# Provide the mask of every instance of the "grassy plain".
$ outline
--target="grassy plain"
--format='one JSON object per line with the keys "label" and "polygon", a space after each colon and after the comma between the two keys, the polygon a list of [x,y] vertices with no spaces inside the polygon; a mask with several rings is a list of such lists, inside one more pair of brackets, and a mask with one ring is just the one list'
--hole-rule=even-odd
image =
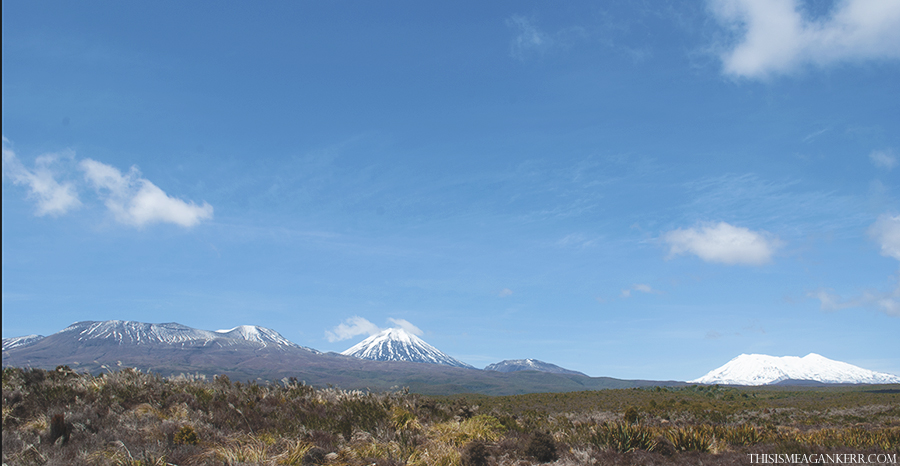
{"label": "grassy plain", "polygon": [[434,397],[401,391],[377,393],[314,388],[290,379],[268,385],[195,377],[166,378],[129,369],[94,376],[62,367],[52,370],[4,368],[2,379],[3,463],[10,465],[270,465],[283,464],[374,465],[508,465],[525,466],[546,463],[561,465],[602,464],[750,464],[750,454],[814,455],[861,454],[887,461],[900,458],[900,386],[866,386],[735,388],[712,386],[653,387],[507,396],[465,395]]}

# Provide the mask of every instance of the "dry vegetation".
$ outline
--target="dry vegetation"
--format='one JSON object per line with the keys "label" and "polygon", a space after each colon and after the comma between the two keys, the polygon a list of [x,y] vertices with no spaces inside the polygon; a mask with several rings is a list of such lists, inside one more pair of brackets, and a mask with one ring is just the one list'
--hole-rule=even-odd
{"label": "dry vegetation", "polygon": [[748,464],[748,453],[900,453],[900,390],[896,386],[871,388],[741,389],[714,387],[651,388],[497,397],[478,396],[426,397],[406,392],[374,393],[313,388],[293,380],[264,385],[198,377],[164,378],[130,369],[93,376],[61,367],[51,371],[4,368],[2,416],[3,463],[10,465],[307,465],[534,465],[548,462],[559,465],[594,464]]}

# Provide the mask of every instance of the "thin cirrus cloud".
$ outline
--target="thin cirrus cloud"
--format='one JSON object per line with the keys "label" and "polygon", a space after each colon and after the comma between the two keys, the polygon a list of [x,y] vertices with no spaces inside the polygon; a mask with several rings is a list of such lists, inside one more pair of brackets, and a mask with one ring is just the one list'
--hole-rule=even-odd
{"label": "thin cirrus cloud", "polygon": [[[374,335],[384,330],[370,321],[360,316],[354,316],[347,319],[331,330],[325,332],[326,338],[329,342],[335,342],[349,339],[361,335]],[[392,328],[400,328],[412,334],[420,336],[424,334],[422,330],[405,319],[387,318],[395,326]]]}
{"label": "thin cirrus cloud", "polygon": [[898,163],[897,157],[889,150],[877,150],[870,153],[869,157],[872,163],[877,167],[885,169],[889,171],[896,167]]}
{"label": "thin cirrus cloud", "polygon": [[848,299],[843,298],[830,289],[821,289],[808,293],[808,297],[820,300],[820,309],[824,311],[836,311],[851,308],[873,308],[890,316],[896,317],[900,317],[900,282],[898,282],[894,289],[886,292],[875,290],[866,290],[859,296]]}
{"label": "thin cirrus cloud", "polygon": [[734,226],[723,221],[716,224],[704,224],[693,228],[672,230],[663,234],[661,240],[669,245],[669,257],[687,254],[695,255],[706,262],[719,263],[729,265],[752,265],[757,266],[766,264],[770,262],[774,253],[782,244],[780,240],[769,233],[764,231],[753,231],[747,228]]}
{"label": "thin cirrus cloud", "polygon": [[587,37],[585,31],[580,27],[570,27],[559,30],[554,33],[548,33],[539,29],[533,20],[519,14],[515,14],[506,19],[506,25],[515,31],[510,44],[510,56],[518,60],[524,61],[533,56],[540,56],[552,50],[566,49],[574,43]]}
{"label": "thin cirrus cloud", "polygon": [[[90,159],[84,159],[77,163],[77,171],[61,163],[61,159],[75,160],[74,153],[42,155],[35,160],[34,168],[27,168],[9,147],[9,140],[3,137],[3,175],[11,179],[14,184],[26,186],[29,191],[28,197],[36,201],[36,216],[60,216],[82,206],[75,181],[58,181],[57,178],[73,178],[77,181],[82,180],[92,188],[118,222],[129,226],[140,227],[155,223],[170,223],[189,228],[213,217],[213,207],[205,202],[200,205],[169,196],[160,188],[142,176],[135,166],[125,175],[115,167]],[[74,177],[80,171],[81,177]]]}
{"label": "thin cirrus cloud", "polygon": [[724,72],[730,75],[749,78],[764,78],[777,74],[789,74],[806,65],[825,66],[848,62],[900,58],[900,2],[892,1],[848,0],[836,2],[829,14],[820,19],[805,18],[801,2],[794,0],[713,0],[710,4],[712,13],[721,24],[740,35],[739,42],[722,55]]}
{"label": "thin cirrus cloud", "polygon": [[[896,285],[891,290],[883,291],[872,289],[863,292],[858,296],[846,299],[829,289],[822,288],[807,294],[809,298],[820,300],[820,308],[824,311],[836,311],[849,308],[873,308],[890,316],[900,317],[900,277],[898,277]],[[900,215],[882,214],[868,230],[868,236],[880,246],[880,254],[900,261]]]}
{"label": "thin cirrus cloud", "polygon": [[553,45],[553,39],[547,34],[541,31],[526,17],[519,15],[514,15],[506,20],[506,24],[511,28],[515,30],[516,34],[512,40],[510,47],[510,53],[512,57],[522,60],[530,53],[542,53]]}

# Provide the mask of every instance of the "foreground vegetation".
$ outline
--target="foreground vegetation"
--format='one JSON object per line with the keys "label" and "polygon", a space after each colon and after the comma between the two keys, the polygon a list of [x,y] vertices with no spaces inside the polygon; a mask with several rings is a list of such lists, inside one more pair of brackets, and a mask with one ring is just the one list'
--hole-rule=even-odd
{"label": "foreground vegetation", "polygon": [[900,452],[900,386],[785,389],[741,389],[703,386],[633,389],[497,397],[479,396],[426,397],[406,392],[378,393],[313,388],[291,379],[268,385],[234,382],[223,376],[208,381],[201,377],[164,378],[130,369],[93,376],[62,367],[52,370],[4,368],[2,378],[2,456],[7,465],[257,465],[458,465],[613,464],[749,464],[748,454],[865,454],[896,455]]}

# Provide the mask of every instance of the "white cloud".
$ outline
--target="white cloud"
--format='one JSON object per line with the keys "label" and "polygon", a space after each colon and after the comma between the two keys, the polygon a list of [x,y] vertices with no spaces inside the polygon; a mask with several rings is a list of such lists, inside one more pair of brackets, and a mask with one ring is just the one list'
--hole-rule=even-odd
{"label": "white cloud", "polygon": [[644,284],[633,284],[630,288],[621,290],[621,298],[627,298],[631,297],[633,291],[637,291],[642,293],[653,294],[660,294],[660,291],[654,289],[648,285]]}
{"label": "white cloud", "polygon": [[770,262],[775,250],[782,244],[779,240],[767,232],[763,231],[756,232],[742,227],[736,227],[724,222],[716,224],[705,224],[698,227],[686,229],[678,229],[667,232],[662,235],[662,240],[668,244],[670,249],[669,255],[693,254],[708,262],[721,263],[729,265],[762,265]]}
{"label": "white cloud", "polygon": [[[347,319],[332,330],[325,332],[328,342],[336,342],[352,338],[356,336],[365,334],[369,336],[374,335],[384,330],[363,317],[356,316]],[[400,328],[412,334],[420,336],[425,334],[422,330],[405,319],[388,318],[388,321],[395,325],[391,328]]]}
{"label": "white cloud", "polygon": [[378,333],[382,330],[371,322],[364,318],[358,316],[354,316],[347,319],[332,330],[324,332],[329,342],[334,342],[348,339],[362,334],[373,335]]}
{"label": "white cloud", "polygon": [[8,147],[9,140],[3,136],[2,161],[3,175],[11,179],[14,184],[27,186],[29,190],[29,197],[37,202],[36,216],[50,215],[55,216],[64,214],[71,210],[81,206],[75,186],[69,182],[58,182],[52,167],[58,161],[59,156],[54,154],[41,156],[36,159],[34,169],[28,169],[20,162],[13,150]]}
{"label": "white cloud", "polygon": [[877,150],[869,154],[870,159],[874,165],[880,168],[883,168],[889,171],[893,169],[899,163],[896,157],[890,150]]}
{"label": "white cloud", "polygon": [[513,293],[513,291],[512,290],[508,288],[503,288],[498,294],[499,297],[507,297],[512,295]]}
{"label": "white cloud", "polygon": [[896,216],[892,216],[888,214],[882,214],[868,230],[869,235],[881,246],[881,254],[887,257],[892,257],[900,261],[900,215]]}
{"label": "white cloud", "polygon": [[[83,181],[91,185],[118,221],[125,224],[138,227],[153,223],[172,223],[186,227],[190,227],[213,216],[213,207],[205,202],[201,205],[168,196],[164,191],[142,176],[135,166],[125,176],[115,167],[90,159],[84,159],[77,164],[83,174]],[[75,159],[74,153],[52,154],[36,157],[33,170],[25,167],[9,147],[10,141],[3,136],[3,175],[18,185],[28,186],[29,196],[37,201],[37,215],[61,215],[82,205],[75,183],[57,181],[57,177],[64,178],[78,172],[72,165]]]}
{"label": "white cloud", "polygon": [[104,200],[105,204],[119,222],[138,227],[153,223],[172,223],[185,227],[191,227],[203,220],[211,219],[213,215],[213,207],[205,202],[201,206],[168,196],[164,191],[148,180],[143,178],[136,167],[132,167],[130,171],[124,175],[116,168],[91,159],[85,159],[78,164],[84,172],[85,178]]}
{"label": "white cloud", "polygon": [[653,293],[654,291],[649,285],[643,284],[637,284],[633,285],[632,289],[645,293]]}
{"label": "white cloud", "polygon": [[415,335],[420,336],[424,335],[424,332],[416,326],[404,319],[399,319],[389,318],[388,320],[394,324],[398,327],[410,333]]}
{"label": "white cloud", "polygon": [[799,0],[711,0],[710,5],[714,16],[728,28],[742,35],[738,43],[722,56],[725,74],[760,79],[775,74],[787,74],[805,65],[826,66],[846,62],[876,59],[900,59],[900,1],[848,0],[838,1],[828,16],[821,19],[805,18]]}

